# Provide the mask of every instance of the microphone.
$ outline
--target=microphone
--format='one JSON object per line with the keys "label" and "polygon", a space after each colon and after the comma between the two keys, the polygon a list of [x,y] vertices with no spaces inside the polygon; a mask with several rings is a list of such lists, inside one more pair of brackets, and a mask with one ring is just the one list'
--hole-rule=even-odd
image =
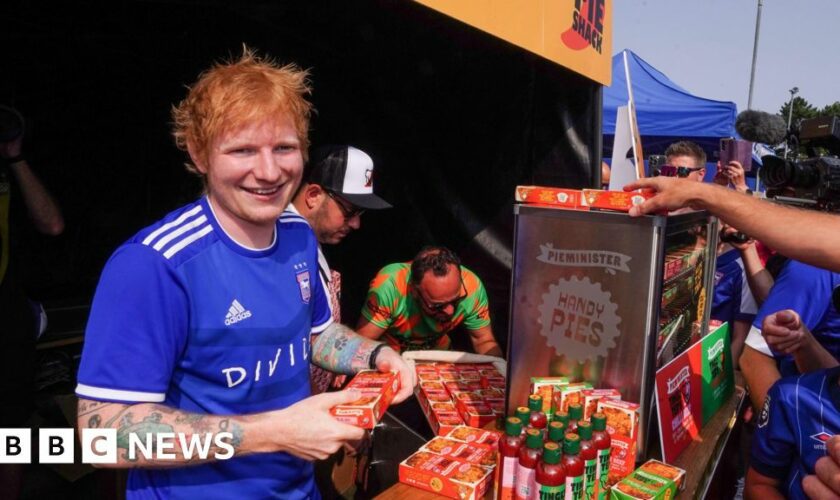
{"label": "microphone", "polygon": [[777,115],[770,114],[765,112],[752,110],[745,110],[738,114],[735,125],[735,129],[742,138],[748,141],[772,145],[779,144],[785,140],[787,133],[787,128],[782,118]]}

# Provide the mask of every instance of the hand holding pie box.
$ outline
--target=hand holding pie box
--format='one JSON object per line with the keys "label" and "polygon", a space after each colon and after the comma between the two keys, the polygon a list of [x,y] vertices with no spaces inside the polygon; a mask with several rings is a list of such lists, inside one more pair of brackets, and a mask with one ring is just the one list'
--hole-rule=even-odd
{"label": "hand holding pie box", "polygon": [[355,401],[334,407],[329,411],[338,421],[367,429],[373,429],[384,414],[400,387],[399,373],[395,371],[382,373],[376,370],[363,370],[358,372],[345,389],[357,390],[362,396]]}

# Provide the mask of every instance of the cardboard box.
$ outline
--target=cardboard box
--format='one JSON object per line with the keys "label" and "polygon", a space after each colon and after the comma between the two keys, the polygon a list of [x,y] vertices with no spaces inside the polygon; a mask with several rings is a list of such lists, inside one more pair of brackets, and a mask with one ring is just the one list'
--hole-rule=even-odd
{"label": "cardboard box", "polygon": [[584,420],[590,420],[591,415],[595,413],[597,409],[597,404],[600,399],[621,399],[621,393],[615,389],[586,389],[581,392],[581,402],[584,412]]}
{"label": "cardboard box", "polygon": [[581,204],[582,193],[578,190],[549,187],[535,186],[517,186],[515,190],[515,202],[541,204],[577,209]]}
{"label": "cardboard box", "polygon": [[574,383],[559,387],[559,389],[555,389],[554,393],[553,412],[559,411],[568,412],[569,405],[574,404],[579,404],[582,402],[581,395],[582,391],[586,389],[592,389],[592,385],[587,382],[582,382],[578,383]]}
{"label": "cardboard box", "polygon": [[498,443],[502,436],[501,432],[462,425],[451,430],[446,436],[448,438],[468,443],[487,445],[496,448]]}
{"label": "cardboard box", "polygon": [[431,440],[421,447],[421,450],[428,451],[466,462],[484,467],[495,467],[497,451],[492,447],[488,445],[463,442],[443,437],[438,437]]}
{"label": "cardboard box", "polygon": [[611,438],[611,447],[610,466],[608,484],[614,484],[634,471],[639,424],[639,404],[630,402],[610,399],[600,399],[597,404],[597,411],[605,414],[607,430]]}
{"label": "cardboard box", "polygon": [[627,212],[633,207],[641,204],[648,199],[652,198],[656,194],[651,191],[643,191],[639,192],[635,191],[628,192],[622,191],[611,191],[588,189],[583,189],[583,203],[591,209],[595,208]]}
{"label": "cardboard box", "polygon": [[641,466],[613,487],[610,498],[618,500],[662,500],[674,498],[684,482],[685,471],[656,460],[650,460]]}
{"label": "cardboard box", "polygon": [[531,377],[530,382],[530,394],[537,394],[542,396],[543,405],[542,410],[545,414],[549,416],[553,415],[553,404],[555,392],[562,386],[568,385],[569,381],[567,377]]}
{"label": "cardboard box", "polygon": [[367,429],[372,429],[384,414],[400,387],[399,373],[395,371],[384,373],[373,370],[364,370],[357,373],[345,389],[359,390],[361,397],[357,400],[349,403],[336,406],[330,410],[332,415],[339,421]]}
{"label": "cardboard box", "polygon": [[480,466],[423,450],[410,456],[399,465],[399,481],[406,484],[451,498],[467,500],[477,500],[483,498],[492,482],[493,469]]}

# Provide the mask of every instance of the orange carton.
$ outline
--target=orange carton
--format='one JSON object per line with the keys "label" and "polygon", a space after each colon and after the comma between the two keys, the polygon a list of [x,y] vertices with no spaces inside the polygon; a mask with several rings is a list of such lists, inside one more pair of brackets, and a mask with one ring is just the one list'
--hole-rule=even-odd
{"label": "orange carton", "polygon": [[585,420],[590,420],[591,415],[596,412],[597,406],[597,402],[601,399],[621,399],[621,395],[619,391],[615,389],[586,389],[581,392],[581,403],[583,407]]}
{"label": "orange carton", "polygon": [[587,382],[579,382],[561,386],[555,387],[554,392],[554,404],[553,408],[554,412],[560,411],[564,412],[568,412],[569,405],[574,404],[581,404],[582,401],[581,396],[582,391],[586,389],[592,389],[592,385]]}
{"label": "orange carton", "polygon": [[345,404],[339,405],[331,409],[331,414],[339,421],[367,429],[372,429],[384,414],[400,387],[399,373],[395,371],[383,373],[373,370],[363,370],[356,374],[346,388],[359,391],[362,395],[358,400]]}
{"label": "orange carton", "polygon": [[410,456],[399,465],[399,478],[400,482],[442,495],[451,498],[467,500],[477,500],[484,497],[492,480],[493,469],[480,466],[423,450]]}
{"label": "orange carton", "polygon": [[458,412],[447,412],[441,411],[439,412],[433,412],[427,416],[430,426],[437,436],[441,436],[446,435],[454,429],[460,426],[464,425],[464,420]]}
{"label": "orange carton", "polygon": [[454,428],[445,437],[464,442],[491,446],[495,449],[502,435],[500,432],[472,427],[462,425]]}
{"label": "orange carton", "polygon": [[641,204],[648,199],[652,198],[655,193],[651,191],[643,191],[639,192],[635,191],[628,192],[622,191],[611,191],[588,189],[583,189],[583,203],[589,206],[590,209],[595,208],[628,212],[633,207]]}
{"label": "orange carton", "polygon": [[609,399],[600,399],[597,404],[597,411],[605,414],[607,421],[607,431],[611,438],[611,450],[608,485],[614,484],[633,472],[635,466],[636,450],[639,426],[639,404],[624,401]]}
{"label": "orange carton", "polygon": [[488,404],[483,402],[467,402],[459,400],[456,405],[466,425],[474,427],[482,427],[490,423],[494,422],[496,418],[496,414]]}
{"label": "orange carton", "polygon": [[526,203],[545,204],[569,208],[579,208],[581,199],[581,191],[570,189],[536,186],[517,186],[515,190],[515,201],[522,203]]}
{"label": "orange carton", "polygon": [[530,382],[530,394],[537,394],[542,396],[543,406],[542,411],[550,417],[553,413],[553,403],[555,390],[570,383],[567,377],[531,377]]}
{"label": "orange carton", "polygon": [[495,467],[497,453],[493,446],[463,442],[443,437],[437,437],[426,443],[420,450],[429,451],[459,460],[484,467]]}

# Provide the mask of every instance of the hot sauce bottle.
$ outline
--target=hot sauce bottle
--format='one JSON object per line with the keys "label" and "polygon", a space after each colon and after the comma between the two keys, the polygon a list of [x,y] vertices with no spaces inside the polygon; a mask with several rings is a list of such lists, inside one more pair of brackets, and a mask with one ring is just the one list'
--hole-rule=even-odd
{"label": "hot sauce bottle", "polygon": [[592,435],[593,431],[591,422],[582,421],[578,423],[578,435],[580,438],[580,455],[584,462],[584,484],[585,498],[591,499],[595,490],[598,456],[598,452],[592,440]]}
{"label": "hot sauce bottle", "polygon": [[535,472],[538,463],[541,457],[543,444],[542,434],[540,430],[529,428],[526,432],[525,446],[521,447],[519,453],[519,461],[517,465],[515,481],[515,498],[518,500],[531,500],[536,493]]}
{"label": "hot sauce bottle", "polygon": [[583,418],[583,409],[582,405],[578,404],[569,405],[569,421],[567,425],[567,433],[577,433],[578,421]]}
{"label": "hot sauce bottle", "polygon": [[548,440],[557,444],[562,447],[563,442],[565,434],[565,424],[560,421],[552,421],[548,427]]}
{"label": "hot sauce bottle", "polygon": [[580,455],[580,440],[579,436],[575,434],[567,433],[564,440],[563,452],[564,452],[561,462],[564,467],[566,475],[565,484],[565,496],[566,500],[584,500],[584,462]]}
{"label": "hot sauce bottle", "polygon": [[499,440],[495,483],[496,499],[510,500],[514,498],[515,488],[515,477],[519,456],[519,452],[524,440],[521,432],[523,425],[521,419],[514,417],[508,417],[505,423],[505,435]]}
{"label": "hot sauce bottle", "polygon": [[529,422],[531,427],[539,429],[544,432],[548,422],[546,415],[542,410],[542,396],[537,394],[529,395],[528,405],[530,412],[530,418]]}
{"label": "hot sauce bottle", "polygon": [[522,434],[524,437],[526,429],[530,427],[530,411],[528,407],[520,406],[515,409],[515,416],[521,420],[522,424]]}
{"label": "hot sauce bottle", "polygon": [[592,441],[597,451],[598,458],[596,472],[596,482],[597,480],[596,494],[598,500],[605,500],[608,496],[607,486],[611,448],[611,439],[606,430],[606,416],[602,413],[595,413],[592,417],[592,426],[593,430],[592,437]]}
{"label": "hot sauce bottle", "polygon": [[557,421],[561,422],[565,425],[563,426],[568,426],[569,420],[569,416],[568,412],[560,411],[562,410],[557,410],[553,415],[552,421]]}
{"label": "hot sauce bottle", "polygon": [[537,495],[534,497],[540,500],[563,500],[565,496],[565,470],[562,464],[560,464],[561,454],[560,446],[557,443],[551,442],[544,443],[542,458],[537,467],[535,475],[537,488]]}

